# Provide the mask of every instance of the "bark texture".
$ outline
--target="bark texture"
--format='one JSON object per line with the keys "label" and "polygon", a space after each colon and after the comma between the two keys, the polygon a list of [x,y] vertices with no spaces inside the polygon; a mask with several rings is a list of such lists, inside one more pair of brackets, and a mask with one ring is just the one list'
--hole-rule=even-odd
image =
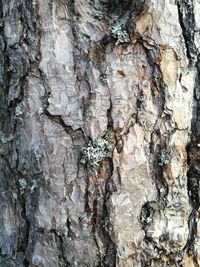
{"label": "bark texture", "polygon": [[[0,72],[0,254],[0,267],[24,267],[28,266],[61,267],[90,267],[94,266],[141,267],[145,266],[160,267],[175,266],[195,267],[200,266],[200,201],[199,188],[200,156],[200,53],[200,0],[141,0],[137,0],[0,0],[0,59],[1,63]],[[100,138],[111,145],[108,153],[100,160],[95,168],[81,164],[82,151],[95,144],[91,142]]]}

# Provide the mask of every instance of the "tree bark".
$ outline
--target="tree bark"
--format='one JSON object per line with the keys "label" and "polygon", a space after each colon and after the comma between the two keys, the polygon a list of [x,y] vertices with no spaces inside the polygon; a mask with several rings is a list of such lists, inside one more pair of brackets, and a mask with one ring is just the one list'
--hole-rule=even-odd
{"label": "tree bark", "polygon": [[1,63],[0,72],[0,229],[0,266],[7,267],[43,266],[48,267],[86,266],[133,267],[154,266],[176,266],[195,267],[200,266],[199,174],[200,170],[199,104],[200,96],[200,37],[200,4],[198,0],[125,1],[111,0],[0,0],[0,59]]}

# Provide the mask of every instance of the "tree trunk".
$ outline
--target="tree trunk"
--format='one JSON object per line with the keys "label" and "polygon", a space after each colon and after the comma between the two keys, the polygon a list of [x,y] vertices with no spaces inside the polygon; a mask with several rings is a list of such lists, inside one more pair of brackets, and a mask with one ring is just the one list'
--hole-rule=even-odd
{"label": "tree trunk", "polygon": [[163,0],[159,1],[131,0],[0,0],[1,21],[0,54],[1,65],[0,72],[0,210],[0,267],[21,267],[30,266],[59,267],[76,266],[80,267],[105,266],[111,267],[176,266],[195,267],[200,266],[200,217],[199,208],[200,136],[199,112],[200,88],[200,40],[200,0]]}

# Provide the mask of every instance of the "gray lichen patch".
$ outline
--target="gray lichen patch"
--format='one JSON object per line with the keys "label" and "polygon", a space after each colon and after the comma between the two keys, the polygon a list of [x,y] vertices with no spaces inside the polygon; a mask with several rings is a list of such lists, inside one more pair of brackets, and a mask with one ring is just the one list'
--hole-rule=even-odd
{"label": "gray lichen patch", "polygon": [[89,168],[95,169],[94,168],[98,167],[99,164],[101,160],[109,156],[109,152],[112,148],[112,144],[107,141],[106,139],[99,137],[97,139],[88,143],[88,147],[85,147],[81,149],[81,163]]}
{"label": "gray lichen patch", "polygon": [[162,166],[170,163],[172,155],[172,150],[170,149],[162,149],[159,156],[160,163],[158,164]]}
{"label": "gray lichen patch", "polygon": [[19,185],[20,193],[23,194],[27,187],[27,183],[25,179],[21,178],[20,180],[19,178]]}
{"label": "gray lichen patch", "polygon": [[105,74],[101,74],[99,77],[99,78],[103,85],[104,83],[104,86],[107,82],[107,75]]}
{"label": "gray lichen patch", "polygon": [[116,22],[115,22],[111,28],[111,32],[112,36],[116,38],[117,40],[117,44],[120,43],[126,43],[130,41],[129,35],[123,24],[124,23]]}
{"label": "gray lichen patch", "polygon": [[3,145],[4,144],[8,142],[11,142],[14,138],[14,136],[10,134],[11,135],[6,136],[5,134],[1,132],[0,135],[0,141]]}
{"label": "gray lichen patch", "polygon": [[16,106],[15,110],[15,114],[17,117],[23,114],[23,112],[20,106]]}
{"label": "gray lichen patch", "polygon": [[0,155],[2,155],[6,153],[8,153],[9,149],[8,151],[8,147],[9,143],[13,141],[14,137],[12,134],[6,135],[2,132],[0,132]]}
{"label": "gray lichen patch", "polygon": [[19,180],[19,186],[20,194],[23,195],[27,190],[30,191],[31,194],[34,193],[35,190],[37,189],[38,185],[37,181],[35,179],[28,183],[27,183],[26,179],[22,178],[20,179]]}

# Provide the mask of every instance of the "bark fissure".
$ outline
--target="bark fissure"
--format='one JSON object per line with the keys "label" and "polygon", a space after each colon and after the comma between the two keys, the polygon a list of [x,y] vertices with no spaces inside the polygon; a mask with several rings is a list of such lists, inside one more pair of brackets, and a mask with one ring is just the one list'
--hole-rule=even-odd
{"label": "bark fissure", "polygon": [[197,68],[196,81],[194,91],[194,98],[195,104],[193,112],[192,124],[191,135],[191,140],[187,147],[187,153],[188,157],[187,161],[188,165],[188,193],[189,195],[191,208],[192,210],[188,220],[189,226],[190,231],[186,247],[188,250],[189,255],[193,257],[195,262],[196,255],[194,246],[196,242],[197,229],[197,225],[198,211],[200,206],[199,189],[200,191],[199,178],[199,144],[200,140],[199,133],[199,97],[198,98],[199,92],[199,75],[200,71],[199,64],[199,58],[197,56],[196,70]]}
{"label": "bark fissure", "polygon": [[195,59],[196,53],[196,49],[194,39],[194,31],[195,31],[194,27],[195,23],[194,16],[194,11],[193,0],[186,1],[184,0],[183,1],[177,0],[177,4],[179,17],[180,26],[181,26],[184,39],[187,53],[187,56],[191,63]]}

